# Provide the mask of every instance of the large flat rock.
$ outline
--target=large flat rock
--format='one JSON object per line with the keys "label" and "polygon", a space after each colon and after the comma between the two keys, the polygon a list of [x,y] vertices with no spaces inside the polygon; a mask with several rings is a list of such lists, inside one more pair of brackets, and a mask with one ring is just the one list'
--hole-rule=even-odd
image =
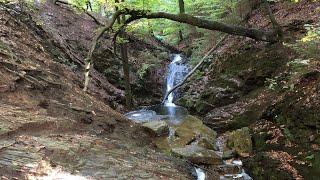
{"label": "large flat rock", "polygon": [[195,145],[187,145],[187,146],[180,148],[173,148],[172,150],[172,154],[186,159],[192,162],[192,163],[199,164],[219,165],[222,164],[222,160],[220,156],[218,156],[216,152],[212,150],[209,150],[199,146]]}

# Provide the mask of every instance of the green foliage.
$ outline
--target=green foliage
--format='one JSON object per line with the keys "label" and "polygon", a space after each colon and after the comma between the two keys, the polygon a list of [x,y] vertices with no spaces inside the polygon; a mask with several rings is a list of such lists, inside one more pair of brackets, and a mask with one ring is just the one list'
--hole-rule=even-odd
{"label": "green foliage", "polygon": [[306,160],[310,160],[309,161],[314,159],[315,157],[315,155],[313,154],[310,155],[305,157]]}
{"label": "green foliage", "polygon": [[204,71],[196,70],[192,76],[193,79],[196,80],[202,79],[202,76],[206,73],[202,72]]}
{"label": "green foliage", "polygon": [[143,63],[141,67],[138,71],[138,75],[140,79],[143,79],[149,68],[153,66],[153,65],[145,63]]}
{"label": "green foliage", "polygon": [[293,49],[297,52],[302,55],[306,58],[318,58],[320,47],[320,23],[316,24],[312,24],[314,25],[309,24],[305,24],[305,28],[307,31],[306,35],[295,43],[293,44],[284,44],[287,46]]}
{"label": "green foliage", "polygon": [[266,78],[266,84],[268,84],[268,89],[271,90],[276,90],[278,86],[278,84],[276,80],[277,79],[270,78]]}
{"label": "green foliage", "polygon": [[140,79],[141,80],[144,78],[150,68],[156,67],[160,65],[159,59],[149,52],[147,51],[143,52],[142,51],[140,55],[139,53],[138,59],[143,59],[144,61],[141,65],[137,64],[138,65],[137,67],[138,71],[137,72],[138,76]]}
{"label": "green foliage", "polygon": [[289,66],[292,72],[295,73],[302,72],[305,68],[305,67],[309,65],[310,61],[310,59],[294,59],[294,60],[287,63],[287,66]]}
{"label": "green foliage", "polygon": [[[178,0],[125,0],[125,2],[115,3],[115,0],[90,0],[93,12],[103,14],[110,18],[114,12],[116,8],[121,9],[126,8],[140,10],[148,10],[151,12],[159,12],[178,13],[179,11]],[[179,23],[164,19],[160,19],[148,20],[142,19],[144,20],[138,20],[133,23],[131,23],[127,30],[132,31],[139,34],[143,37],[151,32],[152,32],[157,36],[164,40],[174,44],[178,42],[178,32],[182,29],[185,34],[190,33],[190,29],[187,25]],[[231,21],[226,19],[228,18],[223,19],[222,16],[234,12],[235,4],[240,0],[212,0],[208,1],[204,0],[184,0],[186,13],[202,18],[210,20],[223,21]],[[80,12],[87,9],[87,4],[89,0],[64,0],[73,5],[74,9],[80,13]],[[32,4],[36,2],[36,0],[25,0],[28,4]],[[207,33],[208,31],[201,30],[197,29],[197,31]],[[231,16],[228,16],[229,19],[235,19]],[[45,0],[37,0],[37,2],[41,1]],[[210,34],[206,34],[206,36]]]}
{"label": "green foliage", "polygon": [[288,128],[284,128],[283,131],[283,132],[285,136],[288,140],[294,140],[294,137]]}

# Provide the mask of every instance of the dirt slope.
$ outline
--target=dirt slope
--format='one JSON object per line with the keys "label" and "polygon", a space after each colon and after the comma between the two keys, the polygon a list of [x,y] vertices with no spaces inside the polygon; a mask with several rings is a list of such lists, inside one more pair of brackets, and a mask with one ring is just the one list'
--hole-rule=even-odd
{"label": "dirt slope", "polygon": [[[72,178],[81,179],[94,177],[99,179],[116,178],[129,179],[135,177],[157,179],[184,179],[191,178],[184,163],[167,157],[154,151],[149,145],[148,136],[136,125],[128,121],[120,114],[116,112],[96,98],[81,91],[81,75],[74,72],[66,66],[55,61],[51,53],[53,49],[48,49],[42,38],[44,34],[33,31],[32,26],[28,21],[28,16],[18,16],[19,13],[1,6],[0,5],[0,123],[0,176],[5,179],[9,178],[28,179],[50,177]],[[57,49],[56,54],[62,56],[66,53]]]}

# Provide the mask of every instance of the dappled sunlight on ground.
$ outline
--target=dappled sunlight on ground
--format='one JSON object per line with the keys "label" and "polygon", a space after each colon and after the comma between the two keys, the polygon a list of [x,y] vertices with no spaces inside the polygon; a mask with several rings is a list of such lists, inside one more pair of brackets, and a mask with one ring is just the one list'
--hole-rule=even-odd
{"label": "dappled sunlight on ground", "polygon": [[59,179],[78,180],[86,180],[93,179],[93,178],[81,176],[82,175],[75,175],[68,172],[63,171],[63,167],[59,166],[60,167],[53,167],[46,161],[42,161],[37,164],[26,165],[29,167],[31,166],[34,168],[32,169],[31,169],[30,173],[26,175],[26,178],[30,180],[52,180]]}

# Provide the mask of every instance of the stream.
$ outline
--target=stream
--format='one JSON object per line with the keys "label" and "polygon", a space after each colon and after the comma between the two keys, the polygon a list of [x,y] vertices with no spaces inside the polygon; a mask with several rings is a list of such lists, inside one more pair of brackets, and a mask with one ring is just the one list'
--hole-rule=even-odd
{"label": "stream", "polygon": [[[145,123],[153,121],[166,121],[169,126],[169,133],[167,138],[169,139],[175,135],[175,131],[173,127],[177,125],[182,123],[182,121],[189,113],[186,108],[174,104],[174,100],[179,96],[178,92],[176,90],[169,94],[167,99],[164,102],[164,104],[149,106],[136,111],[132,111],[124,115],[127,117],[127,118],[138,123]],[[185,62],[181,55],[177,54],[173,54],[170,58],[171,58],[171,62],[168,66],[166,81],[166,85],[165,94],[184,78],[190,69]],[[231,161],[224,161],[220,168],[237,167],[238,170],[237,173],[227,173],[220,175],[220,180],[238,179],[247,180],[251,180],[252,178],[246,174],[242,168],[242,160],[233,160]],[[194,167],[193,173],[196,178],[194,179],[201,180],[206,180],[206,174],[204,169],[199,168],[200,166]],[[224,142],[223,138],[218,137],[216,141],[216,147],[218,148],[216,152],[222,158]]]}

